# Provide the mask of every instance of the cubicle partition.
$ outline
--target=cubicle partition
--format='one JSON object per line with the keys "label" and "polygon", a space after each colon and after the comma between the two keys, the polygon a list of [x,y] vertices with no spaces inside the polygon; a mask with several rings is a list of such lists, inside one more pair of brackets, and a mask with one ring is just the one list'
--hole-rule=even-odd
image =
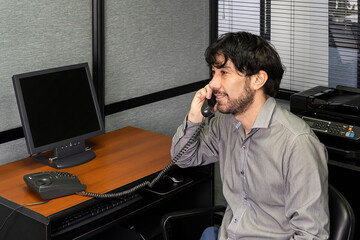
{"label": "cubicle partition", "polygon": [[15,161],[27,156],[27,153],[11,79],[12,75],[26,72],[39,70],[84,62],[88,62],[91,69],[101,108],[103,112],[107,132],[129,125],[169,135],[174,133],[178,124],[183,120],[195,91],[207,83],[209,76],[209,70],[204,59],[204,52],[210,41],[215,36],[211,26],[212,21],[210,12],[215,4],[211,1],[124,1],[109,0],[63,1],[27,1],[21,0],[13,2],[5,2],[1,4],[0,19],[0,30],[2,42],[0,46],[1,55],[0,76],[0,165]]}

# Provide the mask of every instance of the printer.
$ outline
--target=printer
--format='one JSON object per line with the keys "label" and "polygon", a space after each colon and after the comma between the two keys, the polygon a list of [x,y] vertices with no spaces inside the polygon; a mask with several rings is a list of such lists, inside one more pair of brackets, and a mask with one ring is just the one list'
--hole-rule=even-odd
{"label": "printer", "polygon": [[313,130],[321,141],[327,148],[330,158],[339,160],[350,161],[360,164],[360,89],[342,86],[338,86],[333,88],[322,86],[317,86],[310,89],[294,94],[290,98],[290,111],[303,119]]}

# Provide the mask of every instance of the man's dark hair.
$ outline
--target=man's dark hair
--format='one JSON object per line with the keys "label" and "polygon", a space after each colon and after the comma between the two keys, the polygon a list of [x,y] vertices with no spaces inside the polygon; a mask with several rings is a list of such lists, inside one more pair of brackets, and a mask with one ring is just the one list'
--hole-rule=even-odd
{"label": "man's dark hair", "polygon": [[[224,34],[208,47],[205,53],[205,57],[208,64],[217,68],[221,68],[227,63],[228,59],[231,59],[238,71],[239,71],[247,76],[251,76],[258,73],[261,70],[265,71],[268,75],[268,79],[264,86],[264,93],[270,96],[275,97],[279,89],[279,86],[284,72],[284,68],[277,52],[264,38],[247,32],[239,32],[235,33],[228,33]],[[225,59],[224,63],[215,62],[218,54],[223,54]]]}

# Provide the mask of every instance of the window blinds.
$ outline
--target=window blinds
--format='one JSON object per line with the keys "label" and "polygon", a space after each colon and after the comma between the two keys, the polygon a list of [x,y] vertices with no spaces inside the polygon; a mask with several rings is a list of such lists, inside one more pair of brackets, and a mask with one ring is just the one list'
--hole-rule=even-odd
{"label": "window blinds", "polygon": [[319,0],[315,1],[309,0],[257,0],[253,1],[247,0],[218,0],[218,10],[219,34],[226,32],[247,31],[264,36],[273,44],[280,54],[283,64],[286,68],[286,72],[282,81],[281,88],[290,90],[301,91],[319,85],[334,87],[340,85],[358,87],[358,17],[358,0]]}

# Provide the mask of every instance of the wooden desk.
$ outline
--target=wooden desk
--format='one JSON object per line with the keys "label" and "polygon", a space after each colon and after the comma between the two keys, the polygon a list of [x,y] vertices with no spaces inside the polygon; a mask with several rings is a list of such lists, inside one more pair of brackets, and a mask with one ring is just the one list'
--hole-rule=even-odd
{"label": "wooden desk", "polygon": [[[90,139],[89,144],[96,154],[96,158],[82,165],[60,170],[71,173],[77,176],[83,184],[87,185],[87,192],[104,193],[123,187],[157,172],[164,168],[171,161],[170,151],[171,141],[171,137],[135,128],[131,127],[127,127],[122,129],[99,136]],[[7,230],[5,237],[12,236],[17,236],[17,232],[26,229],[27,232],[22,232],[23,239],[51,239],[50,222],[51,216],[60,212],[81,206],[91,198],[76,195],[72,195],[52,200],[44,205],[30,206],[20,208],[7,221],[4,228]],[[24,204],[43,201],[39,197],[30,191],[23,180],[23,175],[35,172],[46,171],[59,171],[41,164],[30,158],[26,158],[0,167],[0,227],[3,220],[11,213],[12,209]],[[0,233],[0,240],[4,233],[3,229]],[[211,201],[212,197],[206,196]]]}

